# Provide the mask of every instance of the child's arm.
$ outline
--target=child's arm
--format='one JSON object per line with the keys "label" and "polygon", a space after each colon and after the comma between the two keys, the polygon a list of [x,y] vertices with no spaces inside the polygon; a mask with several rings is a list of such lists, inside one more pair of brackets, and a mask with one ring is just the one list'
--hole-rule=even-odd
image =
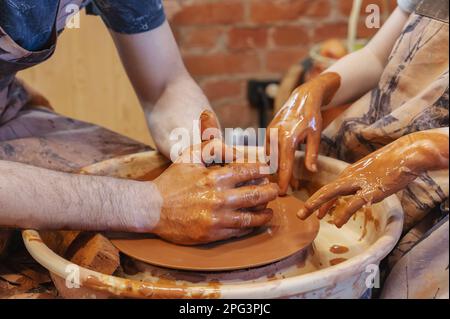
{"label": "child's arm", "polygon": [[332,100],[326,107],[331,107],[346,104],[354,101],[376,86],[388,61],[389,56],[409,16],[407,12],[398,7],[391,15],[382,27],[368,44],[366,47],[347,56],[341,59],[327,70],[323,73],[332,72],[339,74],[341,78],[341,86]]}

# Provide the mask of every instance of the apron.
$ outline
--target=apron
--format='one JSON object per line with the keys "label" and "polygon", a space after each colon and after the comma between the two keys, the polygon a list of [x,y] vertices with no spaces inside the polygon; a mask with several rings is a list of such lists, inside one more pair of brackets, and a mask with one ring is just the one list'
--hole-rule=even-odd
{"label": "apron", "polygon": [[[448,61],[449,37],[448,14],[449,4],[448,0],[423,0],[410,17],[394,47],[388,62],[377,87],[361,98],[324,130],[322,138],[321,153],[352,163],[403,136],[414,132],[449,126],[449,73]],[[403,191],[397,193],[404,210],[404,237],[392,253],[388,263],[391,267],[395,265],[385,284],[382,297],[391,298],[436,298],[448,296],[448,263],[449,257],[448,218],[441,219],[446,215],[438,208],[440,204],[448,199],[449,192],[448,181],[448,170],[425,173]],[[427,283],[426,290],[423,282]]]}
{"label": "apron", "polygon": [[81,7],[87,2],[80,0],[61,0],[54,23],[51,41],[44,50],[31,52],[21,47],[12,40],[0,26],[0,160],[15,161],[50,169],[68,172],[75,172],[84,166],[116,156],[149,150],[148,147],[101,127],[62,116],[50,110],[39,105],[32,105],[30,95],[15,76],[18,71],[34,66],[48,59],[54,53],[58,35],[63,29],[70,12],[66,12],[66,6],[75,4]]}

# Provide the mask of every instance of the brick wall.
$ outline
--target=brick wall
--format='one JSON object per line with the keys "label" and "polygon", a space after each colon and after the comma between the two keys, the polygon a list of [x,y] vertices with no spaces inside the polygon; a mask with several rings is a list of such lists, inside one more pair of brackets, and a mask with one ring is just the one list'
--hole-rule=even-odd
{"label": "brick wall", "polygon": [[[188,69],[204,90],[225,127],[245,127],[257,125],[257,111],[250,108],[246,100],[246,82],[249,78],[268,79],[279,79],[290,65],[305,58],[312,44],[329,38],[346,36],[348,18],[352,5],[352,0],[165,0],[167,13]],[[374,3],[390,10],[395,6],[395,0],[366,0],[363,9],[370,3]],[[375,30],[364,27],[364,15],[361,19],[359,34],[362,37],[370,37]]]}

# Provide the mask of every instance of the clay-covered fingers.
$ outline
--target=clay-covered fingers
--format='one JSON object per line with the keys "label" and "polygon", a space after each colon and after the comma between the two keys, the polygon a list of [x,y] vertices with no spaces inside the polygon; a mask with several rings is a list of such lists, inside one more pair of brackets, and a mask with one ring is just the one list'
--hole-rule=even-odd
{"label": "clay-covered fingers", "polygon": [[206,165],[214,163],[219,164],[223,164],[235,161],[237,157],[238,153],[235,147],[226,144],[220,139],[216,138],[208,141],[202,142],[201,147],[201,156],[202,162]]}
{"label": "clay-covered fingers", "polygon": [[322,129],[321,124],[319,119],[316,125],[316,130],[312,131],[312,129],[307,135],[306,151],[305,158],[305,165],[308,170],[312,172],[317,172],[317,161],[318,157],[321,138],[321,133]]}
{"label": "clay-covered fingers", "polygon": [[220,139],[215,139],[205,141],[200,144],[192,145],[188,148],[184,150],[181,156],[177,158],[176,163],[191,163],[204,166],[209,164],[216,163],[223,163],[235,161],[239,153],[234,147],[227,145]]}
{"label": "clay-covered fingers", "polygon": [[205,164],[203,152],[206,146],[210,145],[220,145],[221,141],[219,140],[212,140],[208,141],[205,141],[200,144],[192,145],[187,148],[183,150],[182,154],[176,159],[175,163],[180,164],[195,164],[204,166],[203,165]]}
{"label": "clay-covered fingers", "polygon": [[271,139],[274,137],[278,138],[279,130],[278,124],[277,124],[275,118],[272,123],[268,126],[266,130],[265,141],[265,153],[268,157],[272,154],[278,149],[278,145],[274,144],[271,143]]}
{"label": "clay-covered fingers", "polygon": [[247,210],[255,212],[261,211],[267,208],[268,203],[267,203],[265,204],[264,204],[248,208],[247,209]]}
{"label": "clay-covered fingers", "polygon": [[378,188],[375,188],[371,190],[367,190],[367,187],[366,189],[359,191],[353,196],[339,203],[333,211],[333,219],[336,226],[340,228],[347,223],[350,218],[359,210],[365,206],[377,203],[381,201],[395,193],[396,193],[397,189],[395,190],[384,191]]}
{"label": "clay-covered fingers", "polygon": [[[265,178],[262,178],[251,180],[241,184],[237,185],[239,187],[243,186],[262,185],[266,185],[271,183],[267,177],[263,177]],[[248,210],[253,211],[260,211],[266,209],[268,203],[264,203],[253,207],[249,207]]]}
{"label": "clay-covered fingers", "polygon": [[237,229],[243,229],[254,228],[262,226],[268,223],[272,219],[273,213],[272,209],[267,208],[258,212],[246,211],[233,211],[221,212],[217,213],[216,218],[215,226],[220,228]]}
{"label": "clay-covered fingers", "polygon": [[245,186],[232,189],[225,191],[223,195],[224,197],[224,206],[227,208],[234,209],[249,208],[264,205],[273,200],[278,196],[278,186],[273,183],[263,185],[259,185]]}
{"label": "clay-covered fingers", "polygon": [[215,115],[212,111],[208,110],[204,110],[200,116],[200,126],[201,138],[202,142],[211,140],[215,138],[221,138],[220,127],[219,123]]}
{"label": "clay-covered fingers", "polygon": [[337,199],[332,199],[334,200],[329,201],[321,206],[319,209],[317,216],[320,219],[324,218],[331,210],[335,205],[337,201]]}
{"label": "clay-covered fingers", "polygon": [[325,204],[339,196],[344,196],[352,194],[358,190],[359,186],[349,179],[347,178],[342,178],[324,186],[315,193],[308,199],[303,207],[298,211],[297,216],[301,219],[305,219],[311,215],[315,211]]}
{"label": "clay-covered fingers", "polygon": [[259,182],[262,178],[267,178],[268,166],[264,163],[231,163],[220,169],[214,172],[214,175],[230,187],[234,187],[240,185],[248,185]]}
{"label": "clay-covered fingers", "polygon": [[295,158],[295,148],[296,146],[293,138],[289,137],[280,137],[279,146],[280,144],[280,149],[278,150],[279,154],[278,159],[279,157],[278,170],[278,184],[280,188],[280,196],[286,195],[292,175]]}
{"label": "clay-covered fingers", "polygon": [[264,177],[260,178],[254,179],[241,183],[237,184],[236,186],[238,187],[243,186],[260,185],[266,185],[270,183],[269,178],[267,177]]}
{"label": "clay-covered fingers", "polygon": [[[260,185],[266,185],[271,183],[269,179],[270,178],[265,177],[263,178],[262,178],[251,180],[241,184],[237,185],[239,187],[243,186]],[[263,210],[267,208],[268,203],[264,203],[253,207],[249,207],[248,210],[251,211],[259,211]]]}
{"label": "clay-covered fingers", "polygon": [[357,194],[346,200],[342,200],[336,207],[333,211],[333,221],[335,225],[339,228],[346,224],[351,217],[359,210],[368,203],[367,202],[361,194]]}

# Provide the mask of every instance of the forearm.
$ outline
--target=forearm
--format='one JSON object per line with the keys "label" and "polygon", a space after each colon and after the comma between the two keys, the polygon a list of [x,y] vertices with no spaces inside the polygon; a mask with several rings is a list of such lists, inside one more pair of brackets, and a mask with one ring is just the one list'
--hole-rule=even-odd
{"label": "forearm", "polygon": [[44,229],[100,231],[121,231],[148,232],[158,222],[161,202],[159,194],[154,184],[103,177],[70,174],[52,171],[22,164],[0,160],[0,225],[10,227]]}
{"label": "forearm", "polygon": [[191,143],[193,143],[192,136],[194,120],[199,120],[202,111],[211,109],[208,100],[199,87],[188,73],[183,63],[177,46],[167,21],[159,28],[148,32],[132,35],[125,35],[112,32],[112,35],[122,59],[124,66],[143,107],[152,136],[159,150],[169,158],[171,146],[177,141],[169,141],[170,132],[177,128],[183,128],[188,130],[191,136]]}
{"label": "forearm", "polygon": [[421,170],[436,171],[446,169],[449,167],[449,127],[439,128],[416,132],[402,137],[406,141],[403,143],[413,145],[411,153],[407,152],[403,155],[405,162],[409,161],[413,163],[413,166],[419,162]]}
{"label": "forearm", "polygon": [[377,85],[388,61],[389,56],[409,16],[409,14],[397,8],[382,27],[365,48],[352,53],[341,59],[324,72],[334,72],[340,75],[342,84],[331,102],[327,107],[337,106],[353,102]]}
{"label": "forearm", "polygon": [[324,109],[345,104],[352,103],[367,92],[376,86],[384,69],[384,65],[382,65],[380,60],[367,48],[365,48],[352,53],[341,59],[327,70],[323,73],[335,72],[341,77],[341,85],[334,97],[328,105],[324,107]]}
{"label": "forearm", "polygon": [[[179,142],[178,139],[171,139],[171,133],[175,133],[173,129],[181,129],[190,135],[189,145],[197,144],[201,142],[200,135],[199,119],[203,111],[207,110],[212,111],[208,101],[201,90],[188,74],[181,75],[169,83],[154,107],[149,107],[149,105],[144,105],[144,109],[151,133],[159,150],[168,157],[172,147],[175,143]],[[176,133],[173,137],[176,137]]]}

